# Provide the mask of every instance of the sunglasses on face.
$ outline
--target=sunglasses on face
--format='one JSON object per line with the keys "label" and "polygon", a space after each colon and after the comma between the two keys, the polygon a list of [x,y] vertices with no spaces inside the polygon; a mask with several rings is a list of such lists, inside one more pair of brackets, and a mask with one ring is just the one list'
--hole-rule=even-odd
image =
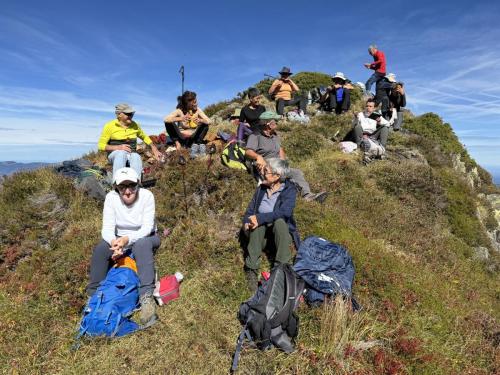
{"label": "sunglasses on face", "polygon": [[133,118],[134,114],[135,113],[124,113],[123,111],[123,114],[130,118]]}
{"label": "sunglasses on face", "polygon": [[138,184],[136,183],[132,183],[130,184],[121,184],[117,186],[117,188],[120,192],[124,192],[128,189],[130,189],[132,191],[136,191],[138,188]]}

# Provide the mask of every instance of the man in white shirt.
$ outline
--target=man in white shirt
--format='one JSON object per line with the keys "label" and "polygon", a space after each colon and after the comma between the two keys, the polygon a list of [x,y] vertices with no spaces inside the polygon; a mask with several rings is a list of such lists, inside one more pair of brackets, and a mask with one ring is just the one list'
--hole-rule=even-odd
{"label": "man in white shirt", "polygon": [[354,137],[356,143],[359,147],[363,139],[368,137],[379,142],[384,148],[387,142],[389,131],[389,122],[385,119],[383,117],[379,111],[375,111],[375,101],[372,99],[368,99],[365,107],[365,111],[358,113],[354,119],[353,123],[354,127]]}
{"label": "man in white shirt", "polygon": [[155,285],[154,260],[153,253],[160,244],[160,239],[156,233],[155,220],[155,202],[153,194],[149,191],[139,187],[139,177],[134,169],[126,167],[117,170],[113,177],[115,190],[108,193],[105,200],[103,212],[102,240],[94,249],[92,256],[90,268],[90,281],[86,292],[91,296],[97,289],[100,283],[105,277],[113,262],[123,256],[126,252],[131,251],[135,258],[140,285],[139,290],[141,308],[140,319],[142,324],[150,323],[156,319],[156,308],[152,293]]}

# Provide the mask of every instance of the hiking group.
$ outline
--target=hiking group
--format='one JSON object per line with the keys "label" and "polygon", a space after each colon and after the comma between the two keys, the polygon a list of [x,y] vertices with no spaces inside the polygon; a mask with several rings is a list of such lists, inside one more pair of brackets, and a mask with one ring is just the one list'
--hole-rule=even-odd
{"label": "hiking group", "polygon": [[[350,110],[351,92],[359,83],[353,85],[341,71],[332,76],[332,86],[313,90],[307,95],[301,93],[299,86],[291,79],[292,73],[289,67],[283,67],[269,88],[268,95],[275,103],[275,109],[266,109],[260,102],[263,94],[255,87],[247,91],[248,103],[231,115],[231,121],[236,127],[235,136],[228,142],[240,150],[240,160],[254,176],[257,183],[255,192],[243,216],[242,231],[247,244],[244,259],[244,270],[249,289],[254,292],[258,287],[261,256],[267,245],[274,245],[273,266],[290,264],[292,260],[291,243],[298,249],[301,243],[293,213],[297,194],[305,201],[323,203],[327,197],[327,191],[312,192],[302,170],[291,167],[277,131],[279,121],[286,119],[307,119],[307,105],[315,102],[319,104],[318,110],[342,115]],[[93,250],[90,266],[90,281],[87,288],[88,296],[93,296],[114,264],[126,255],[134,257],[139,283],[140,323],[146,327],[156,320],[156,303],[153,296],[155,285],[154,251],[161,245],[155,222],[155,201],[153,193],[141,186],[143,168],[141,156],[137,152],[137,137],[150,147],[154,159],[161,160],[165,157],[134,120],[135,109],[122,102],[115,107],[116,118],[105,125],[98,143],[98,149],[105,152],[113,170],[113,189],[105,197],[102,224],[102,240]],[[385,54],[372,44],[368,50],[374,61],[364,65],[374,72],[363,87],[364,111],[354,114],[352,130],[345,140],[367,152],[375,145],[385,149],[390,129],[397,131],[401,129],[406,102],[403,84],[396,81],[394,74],[387,74]],[[196,92],[186,91],[178,99],[178,106],[164,118],[165,130],[177,153],[187,148],[192,159],[205,155],[207,151],[205,140],[212,120],[198,107]],[[285,113],[285,107],[295,106],[294,117]],[[374,83],[376,88],[375,96],[369,92]]]}

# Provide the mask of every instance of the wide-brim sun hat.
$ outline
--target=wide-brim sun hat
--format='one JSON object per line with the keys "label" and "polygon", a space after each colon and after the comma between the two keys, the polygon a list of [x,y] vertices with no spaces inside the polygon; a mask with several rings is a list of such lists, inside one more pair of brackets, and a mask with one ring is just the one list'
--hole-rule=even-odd
{"label": "wide-brim sun hat", "polygon": [[385,76],[385,78],[390,82],[395,83],[396,81],[396,75],[394,73],[390,73]]}
{"label": "wide-brim sun hat", "polygon": [[272,120],[280,120],[281,118],[282,117],[275,112],[273,111],[265,111],[259,116],[259,120],[265,120],[263,121]]}
{"label": "wide-brim sun hat", "polygon": [[230,117],[233,118],[239,118],[241,113],[241,109],[235,109],[233,113],[232,113]]}
{"label": "wide-brim sun hat", "polygon": [[279,74],[283,75],[287,74],[285,75],[292,75],[292,73],[289,67],[283,67],[279,73]]}
{"label": "wide-brim sun hat", "polygon": [[117,170],[113,176],[113,182],[115,185],[119,185],[125,181],[129,181],[134,183],[138,183],[139,181],[139,177],[136,171],[133,169],[129,167],[125,167]]}
{"label": "wide-brim sun hat", "polygon": [[332,79],[340,79],[344,81],[346,81],[346,77],[345,77],[344,73],[340,72],[336,72],[334,76],[333,75]]}

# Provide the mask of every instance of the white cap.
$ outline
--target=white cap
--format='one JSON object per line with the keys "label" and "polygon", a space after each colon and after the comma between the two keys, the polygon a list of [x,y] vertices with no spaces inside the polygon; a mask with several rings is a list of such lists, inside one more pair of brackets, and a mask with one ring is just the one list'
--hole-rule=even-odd
{"label": "white cap", "polygon": [[181,282],[182,281],[184,277],[182,273],[180,272],[175,272],[175,276],[178,282]]}
{"label": "white cap", "polygon": [[119,186],[122,182],[126,181],[130,181],[136,183],[139,181],[139,177],[134,169],[128,167],[124,167],[117,170],[113,177],[113,183]]}

